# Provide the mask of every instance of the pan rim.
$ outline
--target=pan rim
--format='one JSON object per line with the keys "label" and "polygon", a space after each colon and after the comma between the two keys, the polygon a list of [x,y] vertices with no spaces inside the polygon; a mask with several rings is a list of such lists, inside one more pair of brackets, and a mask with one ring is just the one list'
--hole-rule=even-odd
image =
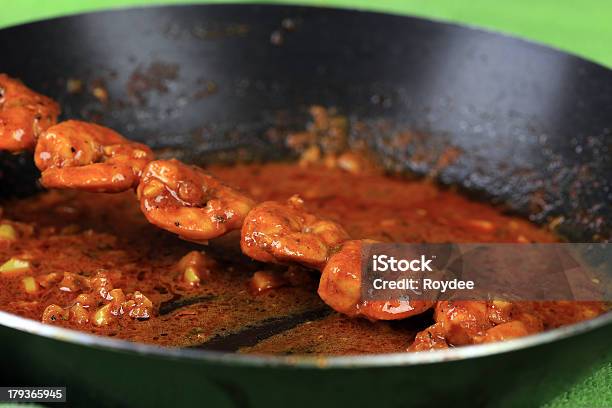
{"label": "pan rim", "polygon": [[[595,318],[541,333],[507,341],[474,346],[467,346],[425,353],[400,353],[365,355],[333,356],[291,356],[242,354],[192,349],[176,349],[127,341],[49,325],[0,310],[0,327],[6,328],[78,346],[99,348],[107,351],[133,353],[140,356],[211,363],[230,364],[253,367],[278,367],[312,369],[342,368],[359,368],[421,365],[464,360],[496,355],[551,343],[585,333],[612,324],[612,311]],[[4,27],[0,31],[5,31],[56,20],[77,18],[104,13],[116,13],[124,11],[138,11],[143,9],[188,7],[207,8],[232,6],[320,10],[336,11],[389,16],[425,21],[433,24],[449,26],[499,37],[519,42],[524,46],[535,47],[539,50],[562,54],[579,60],[610,72],[610,68],[600,63],[550,45],[504,32],[477,26],[407,14],[359,8],[323,7],[318,6],[260,3],[247,3],[237,2],[222,4],[198,4],[188,3],[175,5],[137,6],[107,9],[47,18]]]}
{"label": "pan rim", "polygon": [[612,311],[585,321],[512,340],[479,345],[473,345],[426,352],[409,352],[365,355],[327,356],[294,355],[290,356],[246,354],[182,348],[171,348],[101,336],[66,328],[49,325],[0,310],[0,326],[14,330],[74,345],[101,349],[106,351],[132,353],[140,356],[213,363],[229,364],[252,367],[277,367],[315,369],[369,368],[376,367],[411,366],[466,360],[502,354],[547,344],[592,331],[612,323]]}

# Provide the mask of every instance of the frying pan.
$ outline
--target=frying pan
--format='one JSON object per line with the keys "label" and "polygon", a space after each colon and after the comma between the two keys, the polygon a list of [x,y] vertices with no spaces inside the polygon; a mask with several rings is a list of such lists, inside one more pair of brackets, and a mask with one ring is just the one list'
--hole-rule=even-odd
{"label": "frying pan", "polygon": [[[292,157],[278,132],[304,127],[308,105],[334,106],[354,123],[351,138],[365,140],[391,171],[428,175],[543,224],[553,220],[560,233],[574,241],[609,240],[611,228],[612,71],[574,56],[520,40],[474,29],[413,18],[343,10],[279,6],[213,5],[133,9],[81,15],[44,21],[0,31],[0,70],[22,79],[33,88],[59,100],[67,117],[94,119],[163,152],[192,162],[244,159],[282,159]],[[0,313],[4,384],[67,385],[70,406],[332,406],[424,406],[445,404],[477,406],[532,406],[550,398],[606,357],[612,336],[612,313],[568,327],[508,342],[427,353],[336,357],[256,356],[197,349],[164,349],[79,333]],[[36,191],[36,174],[27,155],[15,156],[1,155],[1,197],[30,194]],[[65,86],[69,78],[79,78],[88,87],[104,87],[111,98],[106,102],[92,98],[89,92],[70,94]],[[415,135],[412,142],[400,147],[388,141],[403,131]],[[460,154],[448,166],[438,166],[440,157],[449,147]]]}

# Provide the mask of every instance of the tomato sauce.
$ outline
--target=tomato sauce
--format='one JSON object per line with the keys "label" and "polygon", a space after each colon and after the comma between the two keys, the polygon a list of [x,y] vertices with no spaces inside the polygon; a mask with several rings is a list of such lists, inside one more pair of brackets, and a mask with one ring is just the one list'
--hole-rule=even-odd
{"label": "tomato sauce", "polygon": [[[374,322],[346,317],[332,311],[317,296],[318,273],[301,268],[258,263],[241,255],[238,244],[239,234],[231,233],[206,245],[186,242],[149,224],[143,216],[133,193],[102,194],[68,191],[49,191],[33,197],[4,203],[1,222],[12,226],[16,233],[14,239],[0,241],[0,264],[12,258],[28,261],[28,268],[17,273],[0,274],[0,309],[39,321],[48,305],[70,306],[81,292],[80,288],[63,286],[64,276],[79,276],[89,279],[103,271],[114,287],[126,293],[141,292],[153,303],[153,315],[147,319],[112,317],[107,325],[59,319],[50,323],[96,334],[171,347],[191,347],[253,353],[302,354],[346,354],[402,352],[410,346],[416,333],[432,323],[431,312],[396,322]],[[211,173],[248,193],[258,201],[271,200],[283,201],[297,193],[305,200],[306,210],[342,224],[352,237],[399,242],[555,242],[554,235],[519,218],[508,216],[492,206],[475,201],[426,181],[411,181],[379,174],[354,174],[335,168],[284,163],[271,163],[208,168]],[[590,318],[604,312],[603,305],[565,302],[547,302],[527,306],[544,318],[545,329]],[[203,252],[211,269],[198,285],[185,285],[176,265],[182,257],[194,250]],[[249,282],[254,272],[270,270],[290,276],[285,286],[257,293],[250,290]]]}

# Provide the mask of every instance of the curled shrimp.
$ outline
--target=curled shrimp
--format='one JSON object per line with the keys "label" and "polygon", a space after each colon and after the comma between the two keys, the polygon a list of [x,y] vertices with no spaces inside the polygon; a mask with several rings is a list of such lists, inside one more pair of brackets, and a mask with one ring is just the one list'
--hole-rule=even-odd
{"label": "curled shrimp", "polygon": [[332,221],[322,219],[312,214],[307,213],[303,208],[303,201],[297,196],[292,196],[285,205],[274,201],[263,202],[250,211],[242,227],[241,246],[243,253],[252,258],[263,262],[284,263],[294,262],[317,269],[322,268],[330,255],[332,249],[349,238],[348,233],[338,224]]}
{"label": "curled shrimp", "polygon": [[409,350],[414,351],[421,351],[470,344],[479,344],[500,341],[520,337],[539,332],[543,330],[543,322],[539,317],[532,314],[523,312],[512,303],[504,301],[439,301],[436,306],[434,316],[436,323],[418,334]]}
{"label": "curled shrimp", "polygon": [[414,315],[421,314],[433,306],[434,302],[419,300],[363,300],[361,294],[361,272],[362,246],[369,241],[352,240],[344,243],[336,253],[332,255],[323,269],[318,291],[319,295],[323,301],[335,310],[352,317],[359,316],[365,317],[371,320],[392,320],[403,319]]}
{"label": "curled shrimp", "polygon": [[181,238],[192,241],[201,242],[218,237],[230,231],[238,229],[242,226],[243,220],[254,204],[250,198],[238,191],[224,184],[198,167],[187,165],[173,159],[171,160],[159,160],[151,162],[145,167],[137,191],[142,210],[149,222],[171,232],[178,234]]}
{"label": "curled shrimp", "polygon": [[19,80],[11,78],[5,74],[0,74],[0,150],[6,150],[14,152],[25,150],[33,150],[40,134],[55,123],[60,111],[59,106],[51,99],[35,92],[24,85]]}
{"label": "curled shrimp", "polygon": [[294,195],[286,204],[270,201],[259,204],[249,212],[242,228],[241,246],[243,253],[252,258],[263,262],[286,263],[296,262],[311,268],[323,270],[318,291],[320,297],[334,310],[352,317],[361,316],[373,320],[388,320],[401,319],[421,313],[432,307],[434,302],[414,300],[378,301],[361,300],[361,262],[362,246],[365,241],[349,240],[349,235],[340,225],[332,221],[322,219],[304,210],[302,200]]}
{"label": "curled shrimp", "polygon": [[42,173],[41,182],[47,188],[72,188],[97,192],[121,192],[137,186],[143,169],[146,164],[153,159],[153,152],[145,145],[127,140],[116,132],[112,130],[96,124],[73,120],[69,120],[51,127],[41,135],[35,150],[35,163]]}

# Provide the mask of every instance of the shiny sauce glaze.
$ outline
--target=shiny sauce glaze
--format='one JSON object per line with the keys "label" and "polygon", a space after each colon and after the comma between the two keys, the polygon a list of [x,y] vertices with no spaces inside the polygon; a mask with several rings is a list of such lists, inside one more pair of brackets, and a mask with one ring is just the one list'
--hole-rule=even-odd
{"label": "shiny sauce glaze", "polygon": [[[300,267],[272,266],[253,261],[240,254],[237,235],[233,233],[204,245],[186,242],[149,224],[143,216],[133,193],[101,194],[67,191],[49,191],[34,197],[5,203],[3,209],[0,229],[0,262],[18,259],[28,264],[8,273],[0,272],[0,309],[29,318],[96,334],[165,346],[257,353],[290,354],[348,354],[402,352],[410,346],[416,333],[432,323],[431,312],[398,322],[375,322],[349,318],[332,311],[317,296],[318,273]],[[352,237],[401,242],[555,242],[554,235],[521,219],[507,216],[489,205],[473,201],[424,181],[411,181],[375,174],[354,174],[335,168],[278,163],[208,168],[210,172],[248,193],[256,200],[286,200],[297,192],[302,197],[308,210],[342,224]],[[542,302],[523,304],[525,308],[542,317],[545,330],[594,317],[605,311],[600,303]],[[46,312],[50,304],[67,309],[83,294],[104,290],[121,289],[127,300],[102,318],[89,312],[89,319],[79,319],[79,313],[61,316]],[[180,260],[196,251],[202,266],[196,282],[188,279]],[[268,290],[254,290],[253,277],[256,272],[275,275],[281,283]],[[139,292],[151,303],[151,308],[129,308],[131,318],[127,318],[130,299],[138,299]],[[101,288],[81,281],[91,282],[103,275],[108,285]],[[83,306],[91,311],[109,303],[100,302]]]}

